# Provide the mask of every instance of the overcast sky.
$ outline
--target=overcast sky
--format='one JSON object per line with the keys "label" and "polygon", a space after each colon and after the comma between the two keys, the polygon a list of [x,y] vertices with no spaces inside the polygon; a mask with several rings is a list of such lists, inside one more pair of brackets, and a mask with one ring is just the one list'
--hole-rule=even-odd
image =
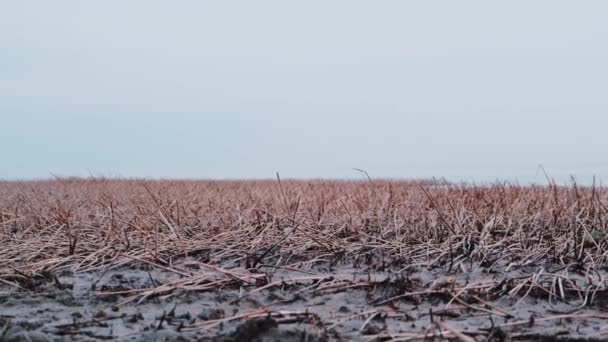
{"label": "overcast sky", "polygon": [[537,167],[542,163],[551,175],[563,181],[572,173],[587,181],[593,174],[608,180],[608,1],[300,1],[54,1],[0,1],[0,179],[43,178],[55,175],[196,178],[272,178],[277,170],[284,177],[359,178],[354,168],[366,169],[373,177],[446,177],[456,180],[486,181],[495,179],[542,180]]}

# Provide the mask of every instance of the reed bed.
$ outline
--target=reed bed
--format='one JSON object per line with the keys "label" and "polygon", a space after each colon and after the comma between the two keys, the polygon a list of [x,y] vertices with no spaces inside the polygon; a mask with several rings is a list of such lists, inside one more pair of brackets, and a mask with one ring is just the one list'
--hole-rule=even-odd
{"label": "reed bed", "polygon": [[[0,183],[0,282],[26,290],[33,277],[67,269],[77,272],[100,272],[136,264],[143,264],[177,274],[179,279],[152,288],[98,291],[98,295],[124,295],[118,306],[160,296],[167,298],[179,290],[200,291],[234,287],[244,289],[237,301],[257,292],[289,284],[310,295],[361,289],[376,293],[381,288],[394,288],[374,298],[361,330],[374,318],[396,314],[390,303],[406,299],[418,300],[438,295],[447,300],[444,312],[463,309],[500,317],[516,317],[511,308],[498,307],[492,300],[506,296],[519,302],[530,296],[572,304],[575,310],[587,307],[607,297],[608,235],[608,191],[604,187],[569,185],[526,186],[504,183],[482,185],[452,184],[442,181],[397,181],[368,179],[364,181],[278,180],[262,181],[172,181],[89,179],[58,179],[50,181]],[[268,306],[245,314],[194,324],[185,330],[208,330],[223,322],[249,317],[279,316],[286,320],[310,318],[308,312],[279,313]],[[350,279],[328,276],[332,269],[344,266],[395,275],[379,279],[373,277]],[[485,329],[463,332],[443,322],[437,322],[435,329],[452,338],[465,341],[478,336],[489,336],[497,331]],[[446,278],[425,284],[409,279],[411,273],[439,269],[446,273]],[[462,282],[458,276],[480,271],[513,275],[499,279],[480,279],[476,282]],[[542,319],[581,318],[607,319],[606,314],[571,312]],[[413,332],[394,334],[384,332],[374,337],[381,339],[410,340],[426,336]],[[290,280],[275,280],[268,275],[277,269],[299,274]],[[338,327],[342,320],[325,323],[325,329]],[[502,326],[522,325],[527,321],[515,321]]]}
{"label": "reed bed", "polygon": [[522,186],[511,184],[494,184],[485,186],[455,185],[442,182],[345,181],[164,181],[61,179],[53,181],[0,183],[0,265],[27,271],[65,267],[83,270],[101,267],[110,263],[125,264],[142,258],[166,265],[179,257],[204,255],[209,263],[231,260],[256,268],[262,264],[285,265],[295,262],[344,261],[379,263],[376,267],[406,268],[410,266],[441,267],[454,271],[472,261],[521,265],[545,261],[564,266],[573,264],[594,269],[605,265],[608,259],[607,241],[604,237],[608,231],[608,190],[596,187]]}

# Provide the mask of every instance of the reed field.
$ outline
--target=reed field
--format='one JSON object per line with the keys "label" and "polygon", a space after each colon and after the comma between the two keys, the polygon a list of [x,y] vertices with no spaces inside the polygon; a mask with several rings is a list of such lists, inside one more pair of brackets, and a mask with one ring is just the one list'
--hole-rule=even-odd
{"label": "reed field", "polygon": [[337,341],[420,341],[425,340],[480,341],[536,340],[585,341],[608,340],[608,189],[599,186],[559,185],[522,185],[498,182],[484,185],[452,184],[442,180],[410,181],[364,179],[360,181],[296,180],[232,181],[68,179],[0,182],[0,341],[88,340]]}

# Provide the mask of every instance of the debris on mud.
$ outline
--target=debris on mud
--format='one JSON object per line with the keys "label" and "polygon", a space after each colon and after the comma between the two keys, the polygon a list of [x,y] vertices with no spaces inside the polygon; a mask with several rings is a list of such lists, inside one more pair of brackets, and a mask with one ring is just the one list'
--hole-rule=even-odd
{"label": "debris on mud", "polygon": [[0,182],[0,341],[94,340],[163,341],[211,340],[216,341],[421,341],[426,340],[481,341],[531,340],[544,341],[596,341],[608,339],[608,190],[594,187],[522,186],[501,183],[487,186],[454,185],[441,182],[261,182],[127,181],[62,179],[50,182]]}

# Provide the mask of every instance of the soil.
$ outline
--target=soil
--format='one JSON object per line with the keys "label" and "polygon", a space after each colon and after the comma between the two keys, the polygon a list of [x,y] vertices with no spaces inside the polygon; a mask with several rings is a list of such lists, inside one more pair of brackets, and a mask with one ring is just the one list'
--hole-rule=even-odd
{"label": "soil", "polygon": [[[172,341],[206,340],[213,341],[308,341],[429,340],[453,339],[463,341],[544,340],[601,340],[608,337],[608,293],[601,292],[578,295],[566,292],[562,294],[553,274],[569,271],[569,279],[580,284],[585,283],[585,272],[542,265],[483,267],[479,265],[461,265],[457,272],[448,272],[444,269],[419,269],[413,266],[404,270],[374,271],[345,262],[337,265],[320,265],[284,268],[262,267],[252,270],[228,262],[221,267],[237,274],[264,275],[263,281],[255,284],[225,285],[201,291],[185,286],[175,286],[162,293],[145,296],[147,290],[178,282],[189,277],[143,263],[115,268],[74,272],[69,269],[58,269],[33,276],[27,280],[0,282],[0,341],[62,341],[85,340]],[[192,275],[211,274],[207,270],[192,268],[189,259],[170,266],[190,271]],[[557,293],[548,293],[542,289],[555,288]],[[137,292],[112,294],[132,290]]]}

